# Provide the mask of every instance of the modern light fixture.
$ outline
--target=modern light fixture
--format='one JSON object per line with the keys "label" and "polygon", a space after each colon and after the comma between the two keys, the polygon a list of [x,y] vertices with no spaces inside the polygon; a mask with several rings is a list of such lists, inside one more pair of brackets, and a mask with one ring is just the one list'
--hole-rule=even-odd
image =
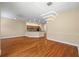
{"label": "modern light fixture", "polygon": [[39,15],[41,16],[45,16],[51,14],[56,15],[58,14],[54,11],[51,11],[47,12],[43,14]]}
{"label": "modern light fixture", "polygon": [[51,21],[55,21],[57,14],[55,11],[51,11],[46,13],[45,13],[41,15],[40,16],[48,22]]}
{"label": "modern light fixture", "polygon": [[44,19],[51,18],[55,18],[55,16],[51,14],[43,17]]}

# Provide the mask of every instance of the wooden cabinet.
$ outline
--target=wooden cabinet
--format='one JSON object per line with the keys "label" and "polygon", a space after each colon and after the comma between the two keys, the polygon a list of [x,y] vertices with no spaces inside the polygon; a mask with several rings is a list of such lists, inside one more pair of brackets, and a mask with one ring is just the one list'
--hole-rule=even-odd
{"label": "wooden cabinet", "polygon": [[35,26],[27,25],[27,31],[41,31],[41,30],[40,26]]}

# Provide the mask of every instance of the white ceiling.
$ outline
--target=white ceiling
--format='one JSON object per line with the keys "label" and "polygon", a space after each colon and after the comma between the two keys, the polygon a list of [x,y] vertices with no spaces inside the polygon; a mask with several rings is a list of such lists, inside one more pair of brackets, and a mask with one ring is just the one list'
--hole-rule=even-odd
{"label": "white ceiling", "polygon": [[13,15],[18,16],[15,18],[22,18],[26,20],[27,21],[29,21],[39,23],[44,23],[47,21],[40,16],[41,15],[51,11],[55,11],[57,14],[65,11],[70,10],[74,8],[79,8],[79,3],[77,2],[52,2],[54,3],[50,6],[46,6],[48,5],[46,3],[48,2],[4,2],[2,3],[1,1],[0,5],[1,3],[2,10],[6,11],[6,9],[8,13],[9,12],[10,14],[10,11]]}

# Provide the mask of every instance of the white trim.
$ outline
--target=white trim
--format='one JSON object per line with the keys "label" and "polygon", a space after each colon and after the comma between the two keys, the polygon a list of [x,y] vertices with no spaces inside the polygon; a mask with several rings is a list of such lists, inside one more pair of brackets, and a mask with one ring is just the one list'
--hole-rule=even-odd
{"label": "white trim", "polygon": [[55,38],[47,37],[47,39],[59,42],[68,44],[76,46],[79,46],[76,44],[70,43],[58,40],[53,39]]}
{"label": "white trim", "polygon": [[17,37],[26,36],[24,35],[19,35],[17,36],[9,36],[3,37],[1,36],[0,38],[1,40],[6,38],[10,38]]}

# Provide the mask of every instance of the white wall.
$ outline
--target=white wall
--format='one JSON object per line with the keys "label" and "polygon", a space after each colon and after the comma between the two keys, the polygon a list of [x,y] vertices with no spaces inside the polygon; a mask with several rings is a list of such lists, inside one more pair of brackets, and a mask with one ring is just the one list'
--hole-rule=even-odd
{"label": "white wall", "polygon": [[25,21],[16,19],[6,18],[1,18],[1,38],[13,37],[24,36],[25,34],[26,29],[25,31],[26,28],[25,27],[26,24]]}
{"label": "white wall", "polygon": [[69,44],[75,45],[79,47],[79,9],[76,9],[68,11],[58,14],[56,19],[55,20],[55,21],[48,22],[46,25],[47,25],[47,37],[48,39],[57,41]]}

